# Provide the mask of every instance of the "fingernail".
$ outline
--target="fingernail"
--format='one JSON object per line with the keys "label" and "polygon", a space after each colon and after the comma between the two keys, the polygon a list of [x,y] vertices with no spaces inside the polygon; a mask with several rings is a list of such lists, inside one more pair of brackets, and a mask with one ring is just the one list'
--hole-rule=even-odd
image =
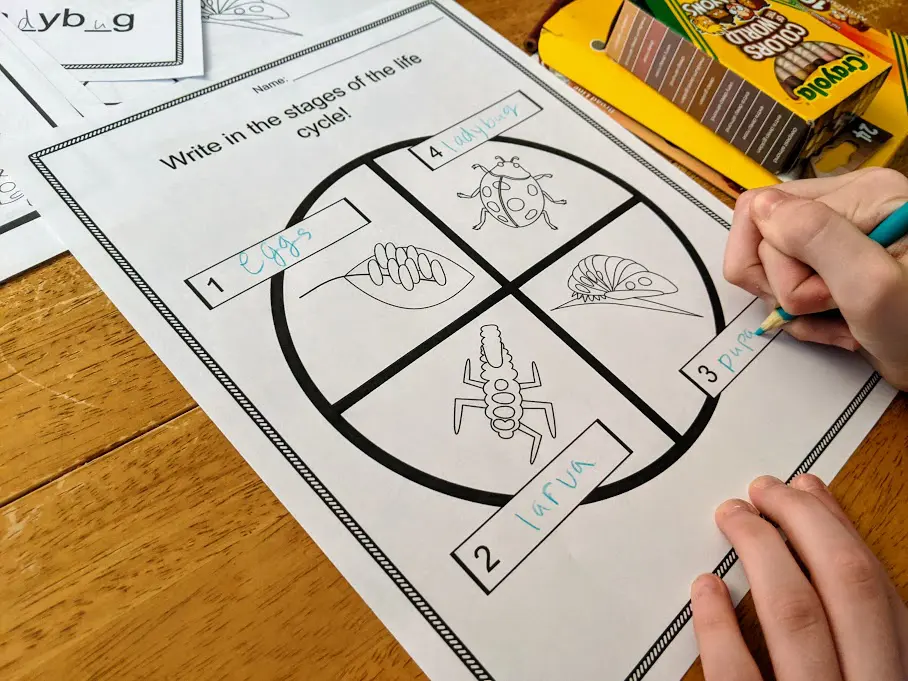
{"label": "fingernail", "polygon": [[808,474],[802,474],[795,477],[791,484],[796,488],[803,491],[818,490],[827,490],[826,485],[816,476]]}
{"label": "fingernail", "polygon": [[697,599],[698,597],[712,593],[716,591],[718,586],[716,578],[713,574],[709,573],[698,576],[691,585],[690,592],[693,599]]}
{"label": "fingernail", "polygon": [[739,512],[746,512],[754,515],[758,515],[755,508],[749,503],[740,499],[731,499],[724,502],[717,508],[716,513],[719,515],[728,515]]}
{"label": "fingernail", "polygon": [[771,476],[760,476],[751,483],[751,488],[763,489],[778,485],[783,485],[782,481],[775,477]]}
{"label": "fingernail", "polygon": [[751,210],[754,217],[761,220],[768,220],[778,205],[789,197],[786,194],[776,189],[765,189],[758,194],[753,200]]}

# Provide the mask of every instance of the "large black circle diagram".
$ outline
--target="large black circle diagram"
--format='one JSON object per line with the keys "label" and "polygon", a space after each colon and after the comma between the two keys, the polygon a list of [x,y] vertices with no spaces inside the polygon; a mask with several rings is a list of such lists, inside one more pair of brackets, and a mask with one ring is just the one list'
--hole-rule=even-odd
{"label": "large black circle diagram", "polygon": [[[285,271],[272,277],[270,286],[271,306],[276,335],[285,361],[304,394],[331,425],[349,442],[371,459],[406,479],[442,494],[485,505],[504,506],[517,490],[510,493],[467,486],[426,472],[386,451],[353,425],[319,387],[308,370],[294,341],[285,306]],[[725,328],[725,320],[718,292],[705,264],[683,231],[648,197],[643,195],[629,183],[605,169],[579,156],[532,141],[500,136],[486,144],[508,144],[544,152],[584,167],[622,188],[659,218],[669,232],[680,242],[697,271],[710,306],[716,335]],[[666,451],[639,470],[613,482],[606,482],[592,491],[583,502],[590,503],[608,499],[635,489],[664,472],[684,455],[702,433],[716,410],[718,399],[704,395],[704,402],[689,426]],[[350,173],[386,155],[418,145],[427,138],[421,137],[395,143],[379,148],[354,159],[327,176],[304,198],[288,221],[288,227],[304,219],[319,199],[332,187]]]}

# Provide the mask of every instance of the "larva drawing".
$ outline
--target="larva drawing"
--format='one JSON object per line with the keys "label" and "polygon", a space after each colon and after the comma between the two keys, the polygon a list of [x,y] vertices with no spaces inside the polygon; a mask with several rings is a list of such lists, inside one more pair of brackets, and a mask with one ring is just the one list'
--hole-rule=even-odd
{"label": "larva drawing", "polygon": [[464,409],[468,407],[483,409],[492,430],[502,439],[512,439],[516,431],[531,437],[530,464],[535,463],[542,441],[542,435],[522,422],[524,413],[529,410],[540,410],[544,412],[549,432],[552,437],[556,437],[556,429],[554,409],[551,402],[543,402],[523,399],[522,391],[542,386],[536,362],[531,363],[532,381],[519,382],[511,353],[504,345],[499,327],[494,324],[481,326],[480,365],[480,379],[473,378],[470,358],[465,361],[463,384],[482,389],[484,398],[456,398],[454,402],[454,432],[459,435]]}
{"label": "larva drawing", "polygon": [[555,200],[541,187],[539,180],[552,177],[551,173],[533,175],[519,163],[516,156],[507,161],[502,156],[496,156],[497,163],[489,170],[480,164],[473,164],[472,169],[481,169],[484,173],[479,185],[471,194],[457,193],[458,198],[471,199],[480,196],[482,203],[479,221],[472,229],[477,230],[482,228],[490,214],[503,225],[514,228],[529,227],[541,218],[553,231],[558,229],[551,221],[546,209],[546,201],[559,205],[565,205],[567,200]]}
{"label": "larva drawing", "polygon": [[457,264],[444,256],[414,245],[398,246],[391,242],[374,244],[373,254],[358,264],[346,274],[326,280],[298,297],[303,298],[329,283],[343,279],[362,292],[379,302],[403,309],[423,309],[436,306],[448,301],[465,288],[473,279],[473,275]]}
{"label": "larva drawing", "polygon": [[644,266],[636,261],[618,256],[596,254],[583,257],[573,269],[567,282],[572,298],[555,309],[592,304],[622,305],[691,316],[701,316],[650,299],[654,297],[672,294],[678,291],[677,286],[662,275],[650,271]]}

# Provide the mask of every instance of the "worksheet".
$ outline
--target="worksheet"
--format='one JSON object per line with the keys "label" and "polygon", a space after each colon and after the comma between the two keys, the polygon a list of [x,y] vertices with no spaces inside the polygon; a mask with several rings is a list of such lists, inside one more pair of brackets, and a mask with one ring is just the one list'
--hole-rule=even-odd
{"label": "worksheet", "polygon": [[731,213],[634,137],[454,3],[429,0],[361,16],[303,47],[175,100],[68,134],[48,134],[19,156],[38,197],[74,254],[431,678],[445,680],[678,679],[696,657],[688,592],[697,573],[712,571],[726,580],[736,601],[747,591],[737,558],[713,523],[714,508],[763,473],[787,479],[807,470],[831,480],[896,394],[857,355],[796,342],[784,334],[753,335],[767,311],[754,298],[722,281],[722,258]]}
{"label": "worksheet", "polygon": [[253,0],[202,0],[202,28],[205,58],[205,77],[178,80],[136,81],[113,81],[88,83],[87,87],[104,102],[111,104],[173,97],[204,86],[241,70],[253,67],[277,47],[282,47],[287,50],[298,49],[304,38],[338,20],[350,17],[381,4],[371,0],[277,0],[273,2],[260,2]]}
{"label": "worksheet", "polygon": [[[43,50],[16,35],[18,31],[0,16],[0,141],[36,128],[54,128],[60,124],[79,120],[84,116],[99,115],[105,108],[101,102],[74,80]],[[65,250],[23,191],[15,173],[10,170],[6,154],[0,156],[0,282]]]}
{"label": "worksheet", "polygon": [[[74,4],[66,0],[0,0],[0,11],[21,31],[46,50],[80,81],[109,80],[139,80],[196,76],[204,73],[201,25],[201,8],[198,0],[99,0],[86,4]],[[269,3],[244,3],[262,5]]]}

